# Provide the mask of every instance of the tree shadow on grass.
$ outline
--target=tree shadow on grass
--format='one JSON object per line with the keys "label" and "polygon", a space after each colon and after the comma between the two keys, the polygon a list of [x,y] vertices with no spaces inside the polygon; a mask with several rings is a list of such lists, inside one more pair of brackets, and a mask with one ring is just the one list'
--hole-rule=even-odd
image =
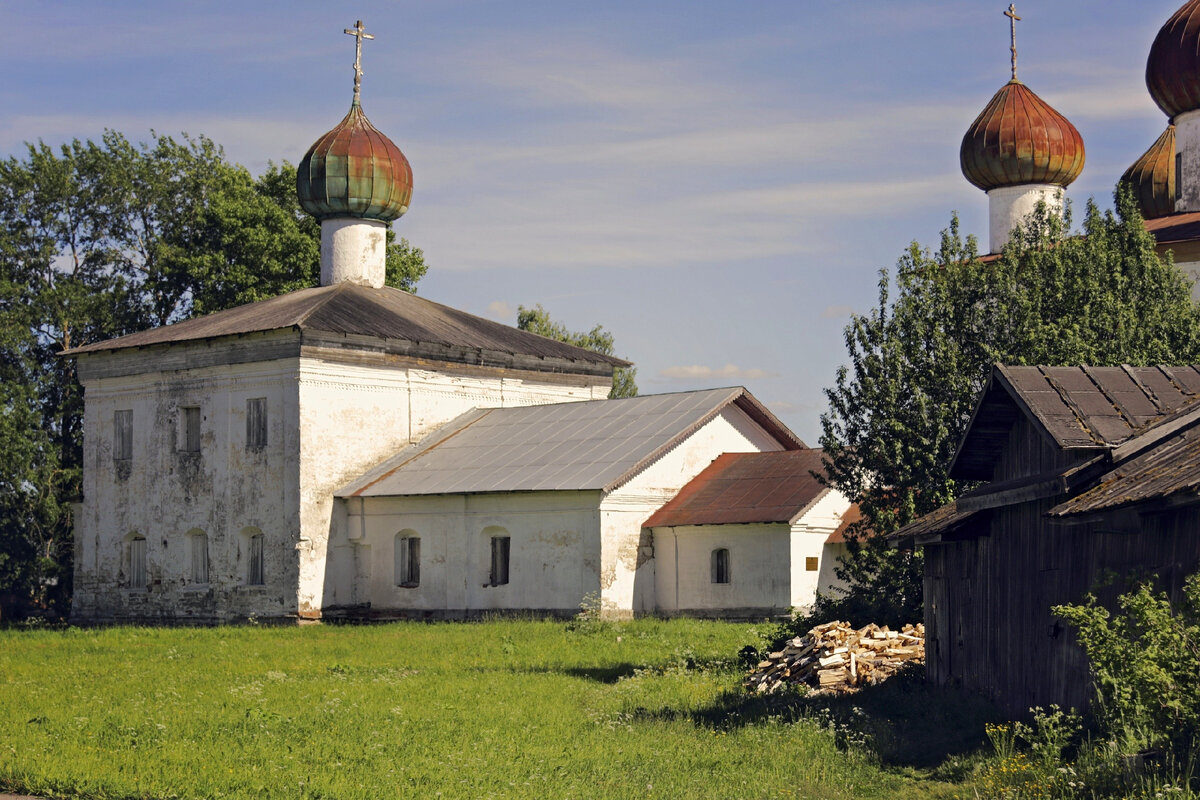
{"label": "tree shadow on grass", "polygon": [[880,684],[848,695],[808,695],[793,691],[770,695],[756,695],[737,690],[721,693],[709,707],[683,712],[667,708],[652,711],[640,708],[634,716],[647,719],[689,719],[697,724],[715,728],[742,727],[772,718],[791,722],[807,719],[815,720],[832,729],[842,745],[865,741],[884,764],[928,769],[943,764],[948,758],[977,751],[985,742],[984,724],[1005,719],[998,710],[981,696],[951,688],[927,685],[922,668],[911,668]]}

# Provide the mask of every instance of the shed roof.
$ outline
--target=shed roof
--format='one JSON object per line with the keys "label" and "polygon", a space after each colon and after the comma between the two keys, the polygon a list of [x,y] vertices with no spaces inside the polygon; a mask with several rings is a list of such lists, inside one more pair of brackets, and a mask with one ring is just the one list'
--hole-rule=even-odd
{"label": "shed roof", "polygon": [[1009,366],[997,364],[978,404],[950,470],[951,478],[983,480],[991,478],[993,466],[1018,415],[1024,414],[1061,449],[1068,450],[1103,450],[1122,444],[1166,416],[1200,399],[1200,373],[1195,366],[1119,367],[1087,367]]}
{"label": "shed roof", "polygon": [[647,527],[773,522],[791,523],[829,490],[812,473],[823,474],[822,449],[806,449],[790,451],[757,453],[729,453],[721,455],[643,524]]}
{"label": "shed roof", "polygon": [[861,509],[858,503],[852,503],[842,515],[842,520],[837,529],[830,533],[826,540],[826,543],[842,543],[847,541],[847,534],[851,526],[858,522],[863,518]]}
{"label": "shed roof", "polygon": [[433,344],[470,351],[484,351],[614,366],[629,366],[629,362],[576,347],[464,312],[395,288],[372,288],[349,283],[301,290],[181,322],[67,350],[64,355],[70,355],[183,342],[290,328]]}
{"label": "shed roof", "polygon": [[805,445],[743,387],[511,408],[479,409],[468,412],[339,490],[335,496],[394,496],[552,490],[594,490],[609,491],[621,485],[728,407],[736,405],[787,449],[801,449]]}

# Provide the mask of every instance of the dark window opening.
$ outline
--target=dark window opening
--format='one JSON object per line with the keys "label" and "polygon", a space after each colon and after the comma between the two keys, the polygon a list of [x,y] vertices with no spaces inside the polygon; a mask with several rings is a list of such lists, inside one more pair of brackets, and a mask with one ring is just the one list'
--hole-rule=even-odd
{"label": "dark window opening", "polygon": [[116,410],[114,416],[113,457],[115,461],[128,461],[132,459],[132,437],[133,431],[132,424],[133,410]]}
{"label": "dark window opening", "polygon": [[397,586],[406,587],[417,587],[420,582],[420,538],[415,536],[405,536],[397,535],[395,543],[395,581]]}
{"label": "dark window opening", "polygon": [[730,561],[728,548],[719,548],[712,551],[711,558],[711,578],[713,583],[720,584],[728,584],[730,581]]}
{"label": "dark window opening", "polygon": [[267,398],[252,398],[247,400],[246,411],[246,448],[252,450],[265,448],[267,444]]}
{"label": "dark window opening", "polygon": [[492,536],[491,541],[491,566],[489,576],[489,585],[494,586],[505,585],[509,583],[510,543],[512,539],[507,536]]}

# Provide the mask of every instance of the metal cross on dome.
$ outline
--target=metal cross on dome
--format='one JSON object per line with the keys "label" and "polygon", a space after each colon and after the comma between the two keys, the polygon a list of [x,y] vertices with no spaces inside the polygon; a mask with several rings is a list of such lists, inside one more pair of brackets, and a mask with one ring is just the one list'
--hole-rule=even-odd
{"label": "metal cross on dome", "polygon": [[354,94],[353,101],[355,105],[358,105],[360,100],[360,92],[361,78],[364,73],[361,67],[361,49],[363,39],[374,40],[374,35],[365,33],[365,29],[361,20],[357,20],[355,26],[351,28],[344,29],[344,33],[355,36],[356,40],[356,56],[354,64],[355,75],[354,84]]}
{"label": "metal cross on dome", "polygon": [[1010,3],[1008,9],[1002,13],[1006,16],[1010,18],[1011,36],[1011,68],[1012,80],[1017,80],[1017,55],[1015,27],[1016,21],[1020,21],[1021,17],[1016,14],[1015,5]]}

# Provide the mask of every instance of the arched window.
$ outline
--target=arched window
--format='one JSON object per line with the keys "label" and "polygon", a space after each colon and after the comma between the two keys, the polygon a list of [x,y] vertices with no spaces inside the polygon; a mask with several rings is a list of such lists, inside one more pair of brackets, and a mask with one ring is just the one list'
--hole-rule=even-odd
{"label": "arched window", "polygon": [[147,585],[147,543],[145,537],[138,533],[132,533],[126,537],[125,543],[127,554],[127,587],[133,589],[145,589]]}
{"label": "arched window", "polygon": [[490,541],[490,566],[487,586],[499,586],[509,584],[510,566],[511,538],[506,529],[496,526],[489,526],[483,530],[484,536]]}
{"label": "arched window", "polygon": [[190,572],[191,582],[195,584],[207,584],[209,580],[208,539],[206,534],[197,528],[188,532],[187,538],[190,554]]}
{"label": "arched window", "polygon": [[712,551],[711,556],[711,577],[712,583],[719,584],[726,584],[730,583],[730,563],[729,550],[726,548],[717,548]]}
{"label": "arched window", "polygon": [[265,584],[264,552],[264,536],[261,530],[252,527],[244,529],[241,533],[243,551],[244,581],[246,586],[259,586]]}
{"label": "arched window", "polygon": [[403,530],[395,535],[394,546],[394,578],[396,586],[407,587],[417,587],[420,582],[420,539],[413,530]]}

